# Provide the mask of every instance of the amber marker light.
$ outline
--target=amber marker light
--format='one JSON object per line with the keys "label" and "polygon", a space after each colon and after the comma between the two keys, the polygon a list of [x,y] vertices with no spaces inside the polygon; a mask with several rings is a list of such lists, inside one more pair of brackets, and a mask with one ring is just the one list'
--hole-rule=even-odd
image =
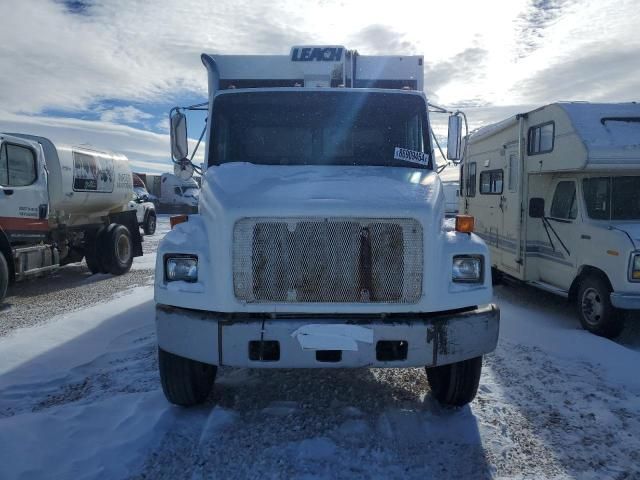
{"label": "amber marker light", "polygon": [[176,215],[170,217],[170,224],[172,230],[176,225],[189,221],[188,220],[188,215]]}
{"label": "amber marker light", "polygon": [[455,220],[456,218],[455,225],[455,230],[462,233],[472,233],[474,230],[474,217],[470,215],[456,215]]}

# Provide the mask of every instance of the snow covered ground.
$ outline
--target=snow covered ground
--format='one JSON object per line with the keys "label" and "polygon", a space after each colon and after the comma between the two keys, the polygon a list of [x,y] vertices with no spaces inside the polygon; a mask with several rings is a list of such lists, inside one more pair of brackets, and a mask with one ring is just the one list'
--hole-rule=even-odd
{"label": "snow covered ground", "polygon": [[[486,357],[479,395],[470,406],[457,410],[443,410],[430,397],[424,370],[272,370],[222,369],[206,406],[186,410],[167,404],[160,389],[155,352],[153,291],[150,277],[142,282],[133,274],[135,284],[77,311],[61,314],[28,328],[14,329],[0,337],[0,479],[79,478],[364,478],[548,478],[627,479],[640,478],[640,318],[615,343],[581,331],[570,306],[561,299],[525,287],[499,286],[495,295],[503,313],[498,351]],[[152,254],[138,264],[139,272],[152,268]],[[7,319],[11,309],[0,312],[0,321]],[[89,282],[85,288],[94,288],[102,282]]]}

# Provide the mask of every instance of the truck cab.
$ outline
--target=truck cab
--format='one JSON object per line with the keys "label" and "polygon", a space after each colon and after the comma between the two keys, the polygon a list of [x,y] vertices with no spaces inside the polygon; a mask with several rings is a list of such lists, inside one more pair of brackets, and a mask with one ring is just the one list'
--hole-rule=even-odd
{"label": "truck cab", "polygon": [[161,196],[160,200],[163,205],[183,212],[192,213],[197,212],[200,191],[197,182],[192,178],[180,178],[174,174],[164,173],[161,177]]}
{"label": "truck cab", "polygon": [[[173,219],[174,227],[159,244],[155,286],[156,316],[160,374],[165,395],[172,404],[193,405],[203,401],[213,385],[218,365],[261,368],[424,367],[435,398],[447,405],[464,405],[474,398],[479,382],[483,355],[496,349],[500,310],[493,304],[488,251],[483,241],[472,232],[472,218],[458,217],[455,229],[445,226],[443,187],[434,169],[428,105],[422,90],[423,57],[367,57],[340,47],[294,47],[289,56],[242,56],[202,55],[210,77],[205,160],[198,214]],[[175,108],[171,119],[172,151],[178,168],[188,169],[185,115]]]}

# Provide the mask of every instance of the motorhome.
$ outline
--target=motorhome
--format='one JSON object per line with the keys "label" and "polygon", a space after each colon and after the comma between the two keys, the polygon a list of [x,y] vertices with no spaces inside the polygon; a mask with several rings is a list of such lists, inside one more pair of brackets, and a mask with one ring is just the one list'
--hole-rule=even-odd
{"label": "motorhome", "polygon": [[640,309],[640,104],[605,104],[568,102],[551,104],[483,128],[469,135],[463,167],[461,210],[475,217],[477,233],[490,245],[493,271],[565,297],[575,303],[580,320],[585,329],[602,336],[615,337],[623,327],[627,311]]}
{"label": "motorhome", "polygon": [[439,175],[442,183],[445,200],[444,204],[445,216],[449,218],[454,217],[459,211],[459,197],[460,193],[459,174],[459,170],[457,167],[449,166],[439,173]]}
{"label": "motorhome", "polygon": [[127,158],[123,155],[89,148],[55,144],[47,138],[15,133],[0,133],[0,301],[4,298],[8,283],[52,271],[69,263],[78,262],[85,258],[89,269],[94,273],[123,274],[129,270],[134,257],[142,255],[142,241],[135,212],[130,210],[128,205],[133,193],[132,175]]}
{"label": "motorhome", "polygon": [[[160,376],[167,400],[184,406],[203,402],[213,385],[218,365],[267,368],[424,367],[433,396],[445,405],[463,405],[474,399],[479,383],[483,355],[496,349],[500,310],[493,304],[487,245],[472,232],[472,218],[458,216],[455,229],[445,227],[442,185],[436,172],[427,101],[423,92],[423,56],[365,56],[338,46],[293,48],[290,55],[201,55],[209,76],[209,91],[205,162],[198,214],[172,218],[173,228],[159,244],[155,280],[156,321]],[[185,109],[174,108],[171,117],[172,152],[178,172],[188,173],[196,168],[189,162]],[[460,114],[451,117],[451,145],[460,146]]]}

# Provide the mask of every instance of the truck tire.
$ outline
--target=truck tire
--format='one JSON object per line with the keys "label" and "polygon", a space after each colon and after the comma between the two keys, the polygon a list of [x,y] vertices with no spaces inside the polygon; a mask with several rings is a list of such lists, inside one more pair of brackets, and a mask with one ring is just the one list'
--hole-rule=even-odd
{"label": "truck tire", "polygon": [[156,218],[156,214],[152,212],[150,212],[146,217],[143,226],[143,230],[146,236],[147,235],[152,235],[155,233],[156,229],[157,220]]}
{"label": "truck tire", "polygon": [[433,395],[442,405],[459,407],[468,404],[475,398],[480,380],[482,365],[482,356],[447,365],[426,368],[427,378]]}
{"label": "truck tire", "polygon": [[597,335],[608,338],[614,338],[618,336],[624,327],[624,313],[617,309],[611,304],[610,297],[611,289],[604,279],[595,275],[590,275],[581,281],[576,300],[579,319],[583,328]]}
{"label": "truck tire", "polygon": [[179,356],[158,348],[159,369],[162,387],[165,396],[169,402],[182,406],[192,406],[204,402],[213,387],[218,367]]}
{"label": "truck tire", "polygon": [[97,244],[104,247],[99,249],[101,259],[108,271],[114,275],[122,275],[130,270],[133,260],[133,244],[130,231],[124,225],[116,224],[110,224],[102,236],[102,241]]}
{"label": "truck tire", "polygon": [[0,302],[5,298],[8,286],[9,280],[9,271],[8,264],[4,255],[1,251],[0,254]]}
{"label": "truck tire", "polygon": [[100,250],[103,248],[103,243],[105,227],[100,227],[98,230],[88,235],[88,237],[85,243],[85,250],[84,252],[87,265],[92,274],[103,273],[108,273],[108,270],[102,260],[102,255]]}

